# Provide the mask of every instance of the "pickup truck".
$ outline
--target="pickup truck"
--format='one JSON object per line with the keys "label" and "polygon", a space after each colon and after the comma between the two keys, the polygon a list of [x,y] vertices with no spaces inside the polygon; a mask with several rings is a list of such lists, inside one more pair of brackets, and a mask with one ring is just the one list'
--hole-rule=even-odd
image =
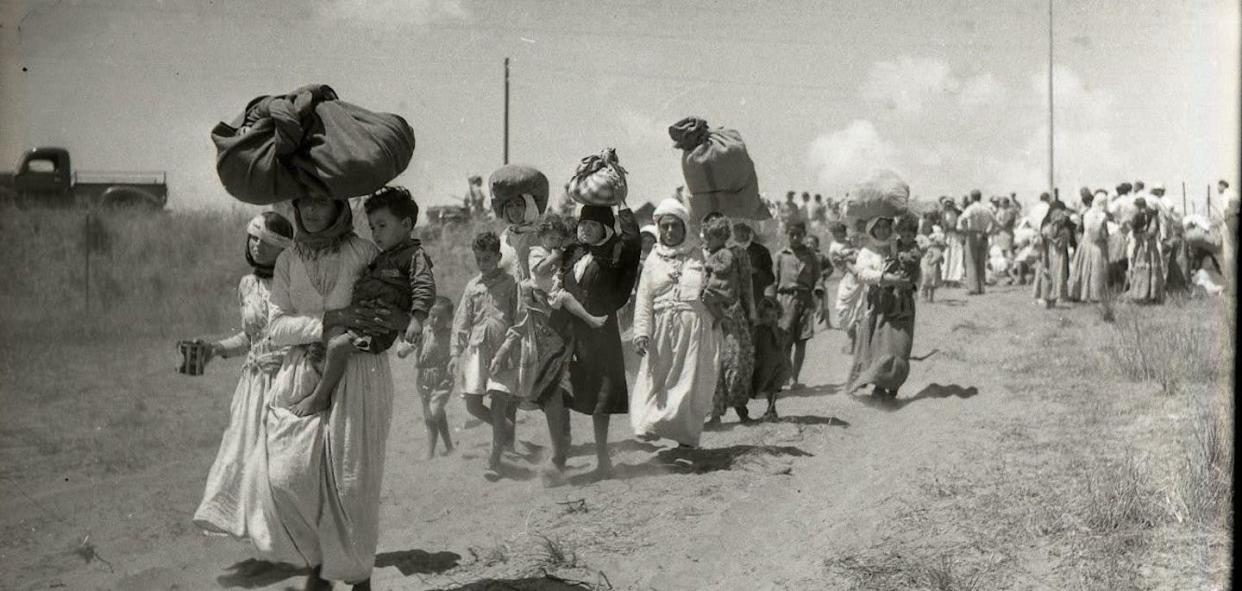
{"label": "pickup truck", "polygon": [[69,150],[53,147],[41,147],[28,150],[22,155],[14,172],[0,174],[0,197],[21,207],[117,207],[162,210],[167,203],[167,181],[165,172],[100,172],[72,171]]}

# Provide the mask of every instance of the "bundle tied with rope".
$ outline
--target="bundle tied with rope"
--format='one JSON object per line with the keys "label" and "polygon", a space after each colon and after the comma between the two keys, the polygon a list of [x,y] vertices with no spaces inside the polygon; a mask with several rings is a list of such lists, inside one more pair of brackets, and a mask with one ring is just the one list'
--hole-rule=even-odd
{"label": "bundle tied with rope", "polygon": [[567,187],[567,195],[576,202],[583,205],[613,206],[624,203],[628,192],[625,169],[620,166],[615,149],[608,148],[597,154],[587,156],[581,160]]}
{"label": "bundle tied with rope", "polygon": [[699,220],[708,213],[719,212],[730,218],[757,220],[771,219],[771,214],[759,195],[755,166],[738,131],[724,128],[710,128],[705,120],[695,117],[687,117],[669,127],[668,131],[676,149],[682,150],[681,165],[689,197],[688,202],[692,220]]}
{"label": "bundle tied with rope", "polygon": [[398,115],[372,111],[338,99],[336,92],[327,85],[316,84],[302,87],[288,94],[261,96],[250,101],[240,116],[231,123],[220,122],[210,133],[217,150],[217,173],[227,192],[238,200],[251,204],[264,205],[305,197],[329,198],[341,200],[378,191],[407,168],[415,148],[414,133],[405,120]]}

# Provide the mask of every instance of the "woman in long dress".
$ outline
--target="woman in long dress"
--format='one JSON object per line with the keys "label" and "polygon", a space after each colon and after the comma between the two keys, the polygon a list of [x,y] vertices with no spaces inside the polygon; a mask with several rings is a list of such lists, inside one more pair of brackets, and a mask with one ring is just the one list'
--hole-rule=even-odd
{"label": "woman in long dress", "polygon": [[1145,199],[1141,197],[1133,200],[1137,210],[1130,220],[1132,251],[1129,267],[1129,289],[1127,299],[1140,303],[1161,303],[1164,297],[1165,266],[1160,243],[1160,217],[1152,209],[1147,207]]}
{"label": "woman in long dress", "polygon": [[852,364],[847,389],[850,393],[863,386],[870,385],[874,386],[873,395],[892,399],[908,377],[915,319],[915,303],[914,294],[917,278],[905,275],[896,268],[895,235],[892,218],[873,218],[866,223],[863,244],[852,269],[863,287],[862,306],[857,325]]}
{"label": "woman in long dress", "polygon": [[571,331],[574,352],[569,371],[572,392],[566,406],[575,411],[592,416],[597,460],[596,477],[605,478],[612,475],[607,443],[611,415],[628,413],[628,393],[624,356],[616,314],[629,299],[637,279],[641,246],[638,224],[632,211],[622,202],[615,216],[610,207],[587,205],[580,210],[577,242],[566,248],[562,256],[561,283],[563,289],[574,296],[591,315],[608,317],[602,327],[594,328],[564,308],[554,311],[550,319],[551,324],[565,323]]}
{"label": "woman in long dress", "polygon": [[633,334],[635,347],[641,358],[630,404],[630,421],[636,435],[642,439],[668,438],[685,446],[697,446],[705,419],[711,411],[718,374],[721,334],[703,301],[703,292],[706,279],[703,252],[687,232],[690,225],[688,210],[678,201],[666,198],[653,213],[659,234],[659,242],[645,263],[638,287]]}
{"label": "woman in long dress", "polygon": [[1068,300],[1092,303],[1101,301],[1106,298],[1108,275],[1108,244],[1109,238],[1107,224],[1107,190],[1100,189],[1092,196],[1084,196],[1083,200],[1087,210],[1082,216],[1082,236],[1074,254],[1068,286]]}
{"label": "woman in long dress", "polygon": [[350,305],[353,284],[379,251],[374,244],[353,234],[351,210],[341,201],[307,198],[295,201],[296,244],[277,259],[272,290],[269,332],[273,345],[290,347],[273,386],[267,419],[266,455],[271,519],[277,524],[268,540],[255,540],[256,546],[289,562],[302,562],[313,569],[306,589],[330,589],[329,579],[351,582],[356,590],[368,590],[379,531],[379,499],[392,406],[393,385],[388,356],[360,352],[351,355],[343,378],[328,400],[318,400],[313,393],[298,401],[302,381],[319,379],[307,351],[319,345],[326,329],[341,324],[366,333],[404,329],[410,320],[403,310]]}
{"label": "woman in long dress", "polygon": [[230,535],[238,539],[248,539],[252,530],[264,527],[261,499],[245,486],[248,476],[256,467],[249,459],[264,435],[264,420],[270,386],[283,358],[284,350],[272,345],[267,334],[271,280],[278,255],[292,244],[293,228],[289,221],[275,212],[266,212],[250,220],[247,229],[246,259],[254,271],[242,278],[238,287],[238,299],[241,311],[242,330],[229,338],[213,343],[210,350],[211,357],[230,357],[245,356],[240,379],[235,389],[230,406],[229,423],[223,435],[217,456],[209,472],[202,500],[193,517],[193,523],[205,532]]}
{"label": "woman in long dress", "polygon": [[942,221],[942,227],[945,233],[946,243],[945,259],[942,270],[942,283],[956,286],[960,285],[965,280],[965,236],[957,230],[957,222],[961,212],[951,199],[945,198],[941,201],[943,206]]}
{"label": "woman in long dress", "polygon": [[1054,200],[1051,205],[1041,224],[1039,239],[1039,261],[1033,288],[1035,298],[1048,308],[1052,308],[1058,300],[1064,301],[1068,299],[1069,264],[1070,260],[1069,251],[1072,227],[1069,216],[1062,201]]}

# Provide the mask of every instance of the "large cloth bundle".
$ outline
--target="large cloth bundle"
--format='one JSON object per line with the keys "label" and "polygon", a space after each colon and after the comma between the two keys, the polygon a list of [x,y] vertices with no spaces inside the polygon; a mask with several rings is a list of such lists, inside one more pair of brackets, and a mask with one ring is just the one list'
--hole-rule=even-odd
{"label": "large cloth bundle", "polygon": [[535,205],[540,215],[546,211],[549,195],[549,183],[547,177],[541,172],[533,167],[522,165],[505,165],[493,172],[489,180],[491,192],[491,207],[498,218],[503,218],[503,210],[506,203],[511,200],[529,198]]}
{"label": "large cloth bundle", "polygon": [[245,203],[264,205],[304,197],[321,197],[340,199],[369,194],[381,188],[406,169],[415,149],[414,133],[404,119],[395,114],[374,112],[338,99],[334,90],[325,85],[307,85],[287,95],[261,96],[251,101],[241,116],[231,123],[220,122],[210,133],[217,150],[217,173],[227,192]]}
{"label": "large cloth bundle", "polygon": [[669,134],[676,148],[683,150],[681,162],[689,198],[692,221],[697,221],[707,214],[715,211],[731,218],[758,220],[771,219],[771,213],[760,198],[754,164],[739,133],[735,130],[722,128],[710,129],[704,120],[689,116],[669,127]]}
{"label": "large cloth bundle", "polygon": [[628,191],[625,171],[619,164],[615,149],[609,148],[598,154],[583,158],[569,182],[567,190],[570,198],[579,203],[585,205],[613,206],[624,202]]}
{"label": "large cloth bundle", "polygon": [[862,222],[876,218],[895,218],[905,213],[908,209],[909,196],[910,192],[909,187],[896,173],[888,170],[878,170],[873,172],[853,189],[846,197],[843,213],[848,222],[856,226],[858,222]]}

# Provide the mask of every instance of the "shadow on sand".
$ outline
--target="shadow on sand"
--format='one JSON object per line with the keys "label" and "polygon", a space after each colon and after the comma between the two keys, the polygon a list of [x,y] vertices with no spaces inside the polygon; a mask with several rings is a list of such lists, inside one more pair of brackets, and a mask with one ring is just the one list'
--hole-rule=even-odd
{"label": "shadow on sand", "polygon": [[432,553],[417,549],[403,551],[382,553],[377,555],[375,564],[376,568],[395,567],[405,576],[416,574],[434,574],[443,572],[457,567],[461,556],[453,552],[443,551]]}
{"label": "shadow on sand", "polygon": [[439,590],[437,591],[591,591],[595,589],[604,587],[590,584],[586,582],[565,579],[548,574],[540,576],[535,576],[518,579],[485,579]]}
{"label": "shadow on sand", "polygon": [[[767,457],[810,457],[814,455],[794,446],[757,445],[736,445],[727,447],[711,449],[675,447],[663,449],[648,461],[637,464],[618,464],[613,467],[612,479],[621,480],[651,476],[663,476],[677,474],[700,474],[733,469],[750,461],[761,460]],[[577,474],[569,477],[568,482],[575,485],[587,484],[596,481],[595,474]]]}
{"label": "shadow on sand", "polygon": [[891,399],[868,394],[864,394],[856,396],[859,401],[869,406],[883,410],[890,411],[899,410],[916,401],[926,399],[940,399],[954,397],[965,399],[972,398],[980,393],[976,386],[964,387],[956,384],[948,385],[943,385],[932,383],[911,397]]}
{"label": "shadow on sand", "polygon": [[831,395],[839,393],[846,384],[826,384],[810,387],[805,387],[794,390],[788,390],[780,392],[777,399],[793,398],[812,397],[826,395]]}

